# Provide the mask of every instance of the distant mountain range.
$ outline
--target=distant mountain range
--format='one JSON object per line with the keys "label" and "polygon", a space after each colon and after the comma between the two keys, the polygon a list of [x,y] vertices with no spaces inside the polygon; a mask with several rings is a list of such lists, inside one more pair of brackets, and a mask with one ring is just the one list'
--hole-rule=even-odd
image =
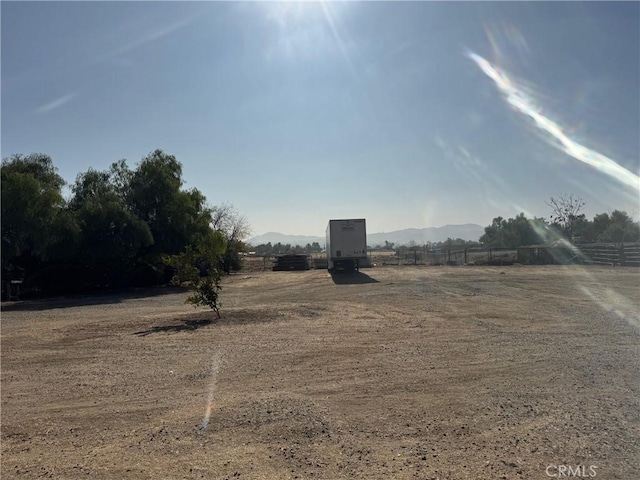
{"label": "distant mountain range", "polygon": [[480,237],[484,234],[484,227],[476,224],[465,224],[461,225],[447,225],[440,227],[431,227],[419,229],[412,228],[389,232],[375,233],[367,235],[368,245],[373,246],[378,245],[382,245],[387,241],[398,245],[407,244],[412,241],[420,245],[429,242],[435,242],[446,241],[448,237],[453,239],[460,238],[464,240],[478,241]]}
{"label": "distant mountain range", "polygon": [[[413,241],[417,244],[423,244],[427,242],[435,242],[444,241],[448,238],[461,238],[465,240],[477,241],[484,232],[484,227],[476,224],[465,224],[461,225],[447,225],[440,227],[431,227],[420,229],[411,228],[389,232],[367,234],[367,242],[369,246],[384,245],[385,241],[400,245],[407,244]],[[317,236],[287,235],[275,232],[270,232],[257,236],[253,237],[247,242],[255,246],[270,242],[274,244],[278,243],[304,246],[308,243],[318,242],[323,247],[326,238]]]}

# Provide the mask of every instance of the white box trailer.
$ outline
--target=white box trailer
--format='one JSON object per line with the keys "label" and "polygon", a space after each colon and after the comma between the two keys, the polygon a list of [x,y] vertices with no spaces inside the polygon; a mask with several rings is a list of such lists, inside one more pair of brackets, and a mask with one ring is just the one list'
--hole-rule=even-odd
{"label": "white box trailer", "polygon": [[342,220],[330,220],[326,230],[326,247],[325,245],[329,271],[344,270],[348,271],[359,270],[360,262],[367,259],[367,251],[366,224],[365,219],[346,219]]}

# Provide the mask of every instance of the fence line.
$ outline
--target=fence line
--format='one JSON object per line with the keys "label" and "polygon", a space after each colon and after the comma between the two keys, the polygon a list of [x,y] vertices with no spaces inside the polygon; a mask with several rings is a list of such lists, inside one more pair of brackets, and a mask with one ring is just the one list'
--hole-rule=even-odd
{"label": "fence line", "polygon": [[531,264],[544,264],[577,263],[628,266],[640,266],[640,243],[608,243],[606,244],[587,244],[560,246],[527,246],[518,248],[517,258],[520,263]]}
{"label": "fence line", "polygon": [[[587,244],[572,246],[551,246],[537,245],[520,247],[516,249],[504,248],[461,247],[442,248],[412,247],[393,250],[369,249],[368,260],[361,267],[391,265],[509,265],[514,263],[531,264],[550,264],[573,263],[632,266],[640,267],[640,243],[609,243],[607,244]],[[249,255],[244,257],[246,271],[266,271],[272,269],[277,255]],[[327,268],[326,253],[312,253],[312,267],[322,269]]]}
{"label": "fence line", "polygon": [[580,250],[591,263],[627,266],[640,266],[640,243],[632,244],[592,244],[579,246]]}
{"label": "fence line", "polygon": [[[504,265],[515,263],[516,258],[516,250],[503,248],[466,248],[462,247],[446,248],[434,248],[419,247],[393,250],[369,249],[367,261],[361,262],[360,266],[366,268],[371,266],[394,265]],[[244,257],[245,270],[252,271],[266,271],[272,269],[278,255],[248,255]],[[309,254],[315,268],[327,268],[326,253],[315,253]]]}
{"label": "fence line", "polygon": [[[395,264],[432,265],[504,265],[514,263],[516,256],[516,250],[507,248],[454,247],[450,248],[442,248],[414,247],[413,248],[399,249],[394,252],[395,262]],[[383,264],[394,263],[388,261],[383,257],[381,258],[376,255],[377,251],[370,252],[372,258],[372,262],[379,260]]]}

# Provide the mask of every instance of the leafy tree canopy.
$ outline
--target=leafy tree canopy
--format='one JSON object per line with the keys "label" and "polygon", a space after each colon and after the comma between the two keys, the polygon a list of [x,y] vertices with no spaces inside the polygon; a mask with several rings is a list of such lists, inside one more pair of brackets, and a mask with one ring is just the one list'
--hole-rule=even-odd
{"label": "leafy tree canopy", "polygon": [[1,175],[2,255],[3,270],[23,256],[31,256],[46,255],[54,231],[57,227],[57,217],[65,202],[61,192],[65,182],[58,174],[50,157],[43,154],[32,154],[27,156],[15,155],[2,161]]}
{"label": "leafy tree canopy", "polygon": [[[118,288],[130,285],[150,285],[166,282],[175,271],[164,259],[182,255],[195,260],[194,268],[201,272],[208,272],[213,279],[221,265],[228,266],[227,272],[240,266],[239,254],[244,248],[242,241],[249,232],[248,221],[231,206],[210,207],[205,197],[198,189],[183,189],[182,166],[175,157],[156,149],[145,157],[131,170],[124,159],[114,162],[105,172],[91,168],[77,175],[71,189],[72,196],[67,203],[60,192],[65,183],[58,174],[51,158],[43,154],[15,155],[2,161],[2,273],[5,280],[16,270],[23,272],[28,289],[37,288],[45,292],[97,288]],[[201,292],[202,298],[212,300],[216,282]]]}

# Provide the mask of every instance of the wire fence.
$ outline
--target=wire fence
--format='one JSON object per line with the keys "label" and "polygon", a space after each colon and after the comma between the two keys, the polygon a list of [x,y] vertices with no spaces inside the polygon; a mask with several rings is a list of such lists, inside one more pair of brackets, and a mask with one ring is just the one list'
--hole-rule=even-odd
{"label": "wire fence", "polygon": [[[490,248],[485,249],[479,248],[467,248],[433,249],[422,247],[393,250],[387,250],[373,249],[369,250],[366,261],[360,263],[361,268],[390,265],[506,265],[515,263],[516,249]],[[278,262],[280,255],[246,255],[244,259],[244,265],[243,270],[250,271],[271,271]],[[308,254],[311,267],[317,269],[327,269],[326,253]]]}
{"label": "wire fence", "polygon": [[480,248],[476,247],[470,248],[458,247],[444,248],[412,247],[391,252],[374,250],[370,252],[370,263],[377,265],[489,265],[502,265],[513,264],[516,259],[516,250],[505,248]]}
{"label": "wire fence", "polygon": [[[511,265],[515,263],[526,264],[562,264],[573,263],[630,266],[640,266],[640,243],[610,243],[608,244],[593,244],[561,246],[527,246],[516,248],[454,247],[446,248],[410,247],[393,250],[369,249],[367,261],[359,263],[361,268],[396,265]],[[279,255],[246,255],[244,259],[244,271],[271,271],[277,263]],[[310,268],[327,269],[327,255],[323,252],[308,254]]]}
{"label": "wire fence", "polygon": [[557,264],[574,263],[627,266],[640,266],[640,243],[603,243],[601,244],[587,244],[556,246],[528,246],[519,248],[517,258],[520,263],[531,264]]}

